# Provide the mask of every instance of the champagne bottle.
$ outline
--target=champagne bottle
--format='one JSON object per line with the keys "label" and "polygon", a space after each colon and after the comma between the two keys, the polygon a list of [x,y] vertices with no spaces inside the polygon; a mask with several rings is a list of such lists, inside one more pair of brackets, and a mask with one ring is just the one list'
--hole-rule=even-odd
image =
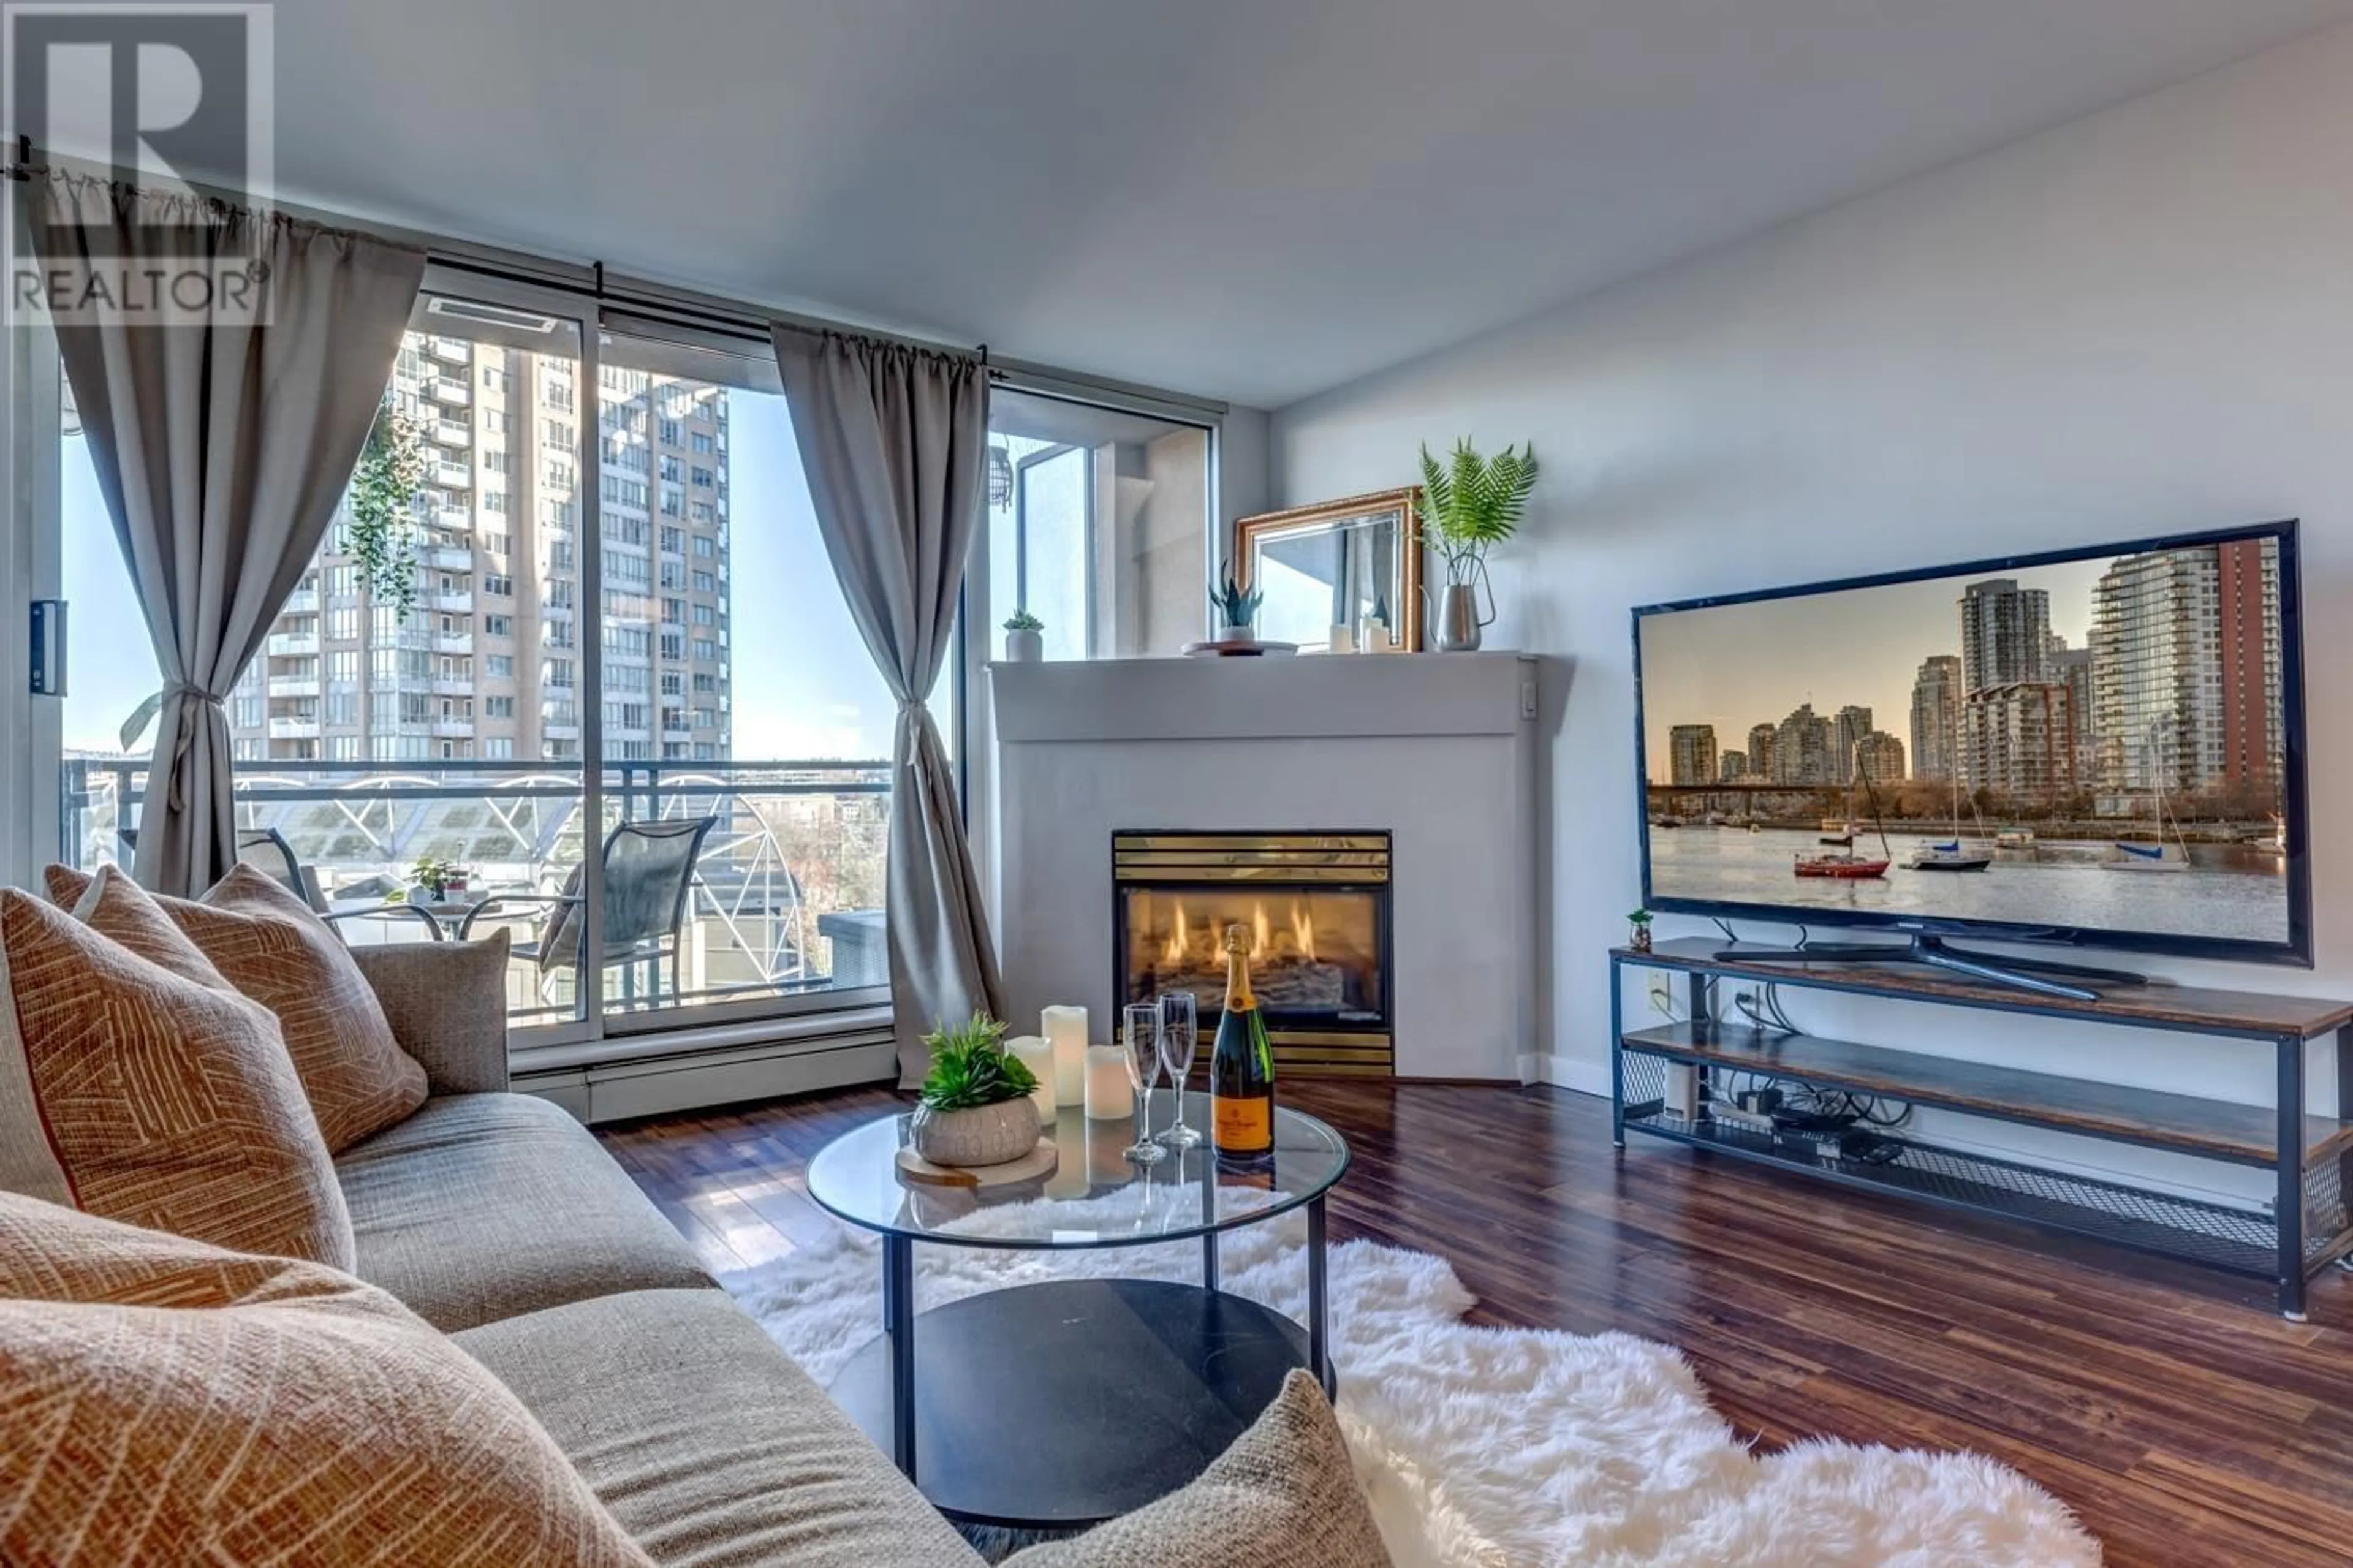
{"label": "champagne bottle", "polygon": [[1250,985],[1249,957],[1251,940],[1249,929],[1238,924],[1228,927],[1224,941],[1228,967],[1227,995],[1211,1057],[1212,1144],[1220,1159],[1249,1163],[1272,1158],[1273,1061],[1264,1021]]}

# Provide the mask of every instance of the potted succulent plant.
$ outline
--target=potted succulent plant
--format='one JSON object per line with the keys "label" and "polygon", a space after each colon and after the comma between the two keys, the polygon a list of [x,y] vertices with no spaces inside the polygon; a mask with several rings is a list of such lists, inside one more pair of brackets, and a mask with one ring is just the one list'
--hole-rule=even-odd
{"label": "potted succulent plant", "polygon": [[1018,610],[1002,624],[1006,634],[1006,658],[1010,662],[1040,662],[1043,657],[1042,632],[1044,623],[1025,608]]}
{"label": "potted succulent plant", "polygon": [[1652,952],[1651,914],[1647,909],[1638,908],[1630,913],[1630,950],[1638,952]]}
{"label": "potted succulent plant", "polygon": [[1212,585],[1209,592],[1210,602],[1219,614],[1221,625],[1218,637],[1219,641],[1248,641],[1253,639],[1252,623],[1262,602],[1263,595],[1256,590],[1245,590],[1238,586],[1229,563],[1220,584]]}
{"label": "potted succulent plant", "polygon": [[1038,1087],[1034,1073],[1004,1047],[1005,1026],[977,1012],[963,1026],[942,1025],[924,1038],[932,1059],[909,1130],[915,1153],[936,1165],[964,1168],[999,1164],[1028,1155],[1038,1144],[1041,1126],[1032,1094]]}

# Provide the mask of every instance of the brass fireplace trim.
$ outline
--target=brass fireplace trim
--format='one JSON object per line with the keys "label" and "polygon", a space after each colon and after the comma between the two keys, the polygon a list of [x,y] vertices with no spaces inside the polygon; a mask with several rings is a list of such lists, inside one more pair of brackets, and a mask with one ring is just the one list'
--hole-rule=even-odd
{"label": "brass fireplace trim", "polygon": [[1271,1030],[1269,1037],[1279,1073],[1286,1067],[1302,1076],[1364,1074],[1392,1076],[1394,1068],[1393,1038],[1387,1034]]}
{"label": "brass fireplace trim", "polygon": [[1381,886],[1390,881],[1390,842],[1385,834],[1271,835],[1207,834],[1187,835],[1121,832],[1113,840],[1114,879],[1127,884],[1186,883],[1218,884],[1282,881]]}
{"label": "brass fireplace trim", "polygon": [[[1233,832],[1184,833],[1122,830],[1113,835],[1114,884],[1124,889],[1177,886],[1237,887],[1274,884],[1386,889],[1391,882],[1391,839],[1387,833],[1369,832],[1251,834]],[[1394,1077],[1394,1037],[1389,1032],[1270,1028],[1268,1032],[1279,1078]],[[1383,984],[1395,985],[1394,965],[1384,959]]]}

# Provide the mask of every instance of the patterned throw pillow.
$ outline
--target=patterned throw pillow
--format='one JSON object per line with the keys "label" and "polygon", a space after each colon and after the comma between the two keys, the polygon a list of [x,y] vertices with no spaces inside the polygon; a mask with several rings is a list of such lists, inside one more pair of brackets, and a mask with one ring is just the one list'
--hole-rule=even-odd
{"label": "patterned throw pillow", "polygon": [[72,901],[59,900],[78,920],[143,958],[177,975],[221,992],[236,990],[174,921],[159,900],[111,864],[100,868],[95,877],[81,879],[81,890]]}
{"label": "patterned throw pillow", "polygon": [[[144,894],[186,937],[204,973],[187,965],[187,947],[168,955],[151,931],[142,929],[131,936],[107,923],[100,927],[168,968],[209,984],[225,984],[274,1013],[332,1154],[413,1114],[429,1092],[424,1068],[398,1047],[380,1003],[342,940],[308,905],[263,871],[240,863],[196,901]],[[109,865],[91,876],[58,864],[44,871],[44,886],[53,902],[79,911],[105,895],[106,886],[136,887],[126,874]]]}
{"label": "patterned throw pillow", "polygon": [[[269,1011],[231,991],[171,972],[28,893],[0,889],[0,1186],[126,1222],[233,1248],[352,1265],[354,1246],[347,1208],[299,1079]],[[145,898],[129,886],[117,899]]]}
{"label": "patterned throw pillow", "polygon": [[646,1568],[649,1563],[543,1430],[496,1378],[381,1291],[315,1264],[246,1257],[91,1218],[24,1198],[0,1194],[0,1562],[51,1564],[156,1563],[499,1565],[502,1568]]}
{"label": "patterned throw pillow", "polygon": [[60,864],[52,864],[45,868],[43,875],[44,887],[51,901],[61,908],[69,910],[75,907],[90,888],[94,879],[92,875]]}
{"label": "patterned throw pillow", "polygon": [[1067,1541],[1032,1546],[1006,1559],[1006,1568],[1389,1568],[1391,1562],[1356,1480],[1345,1442],[1319,1386],[1308,1373],[1294,1370],[1260,1418],[1193,1481],[1152,1503]]}
{"label": "patterned throw pillow", "polygon": [[230,985],[274,1013],[332,1154],[412,1115],[428,1095],[424,1068],[398,1047],[380,1003],[341,938],[301,900],[259,868],[239,864],[195,902],[161,898],[157,902]]}

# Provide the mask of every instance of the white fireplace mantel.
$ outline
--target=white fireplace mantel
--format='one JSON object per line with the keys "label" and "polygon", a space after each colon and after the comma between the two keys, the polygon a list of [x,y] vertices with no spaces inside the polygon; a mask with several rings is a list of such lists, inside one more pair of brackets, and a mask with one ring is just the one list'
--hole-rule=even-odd
{"label": "white fireplace mantel", "polygon": [[1525,1080],[1535,1052],[1539,662],[1531,656],[1497,653],[1224,660],[1139,660],[992,665],[990,673],[997,742],[997,924],[1013,1019],[1022,1031],[1046,1003],[1083,1002],[1098,1038],[1108,1038],[1114,1012],[1111,843],[1114,831],[1388,831],[1392,833],[1397,1060],[1400,1076]]}

